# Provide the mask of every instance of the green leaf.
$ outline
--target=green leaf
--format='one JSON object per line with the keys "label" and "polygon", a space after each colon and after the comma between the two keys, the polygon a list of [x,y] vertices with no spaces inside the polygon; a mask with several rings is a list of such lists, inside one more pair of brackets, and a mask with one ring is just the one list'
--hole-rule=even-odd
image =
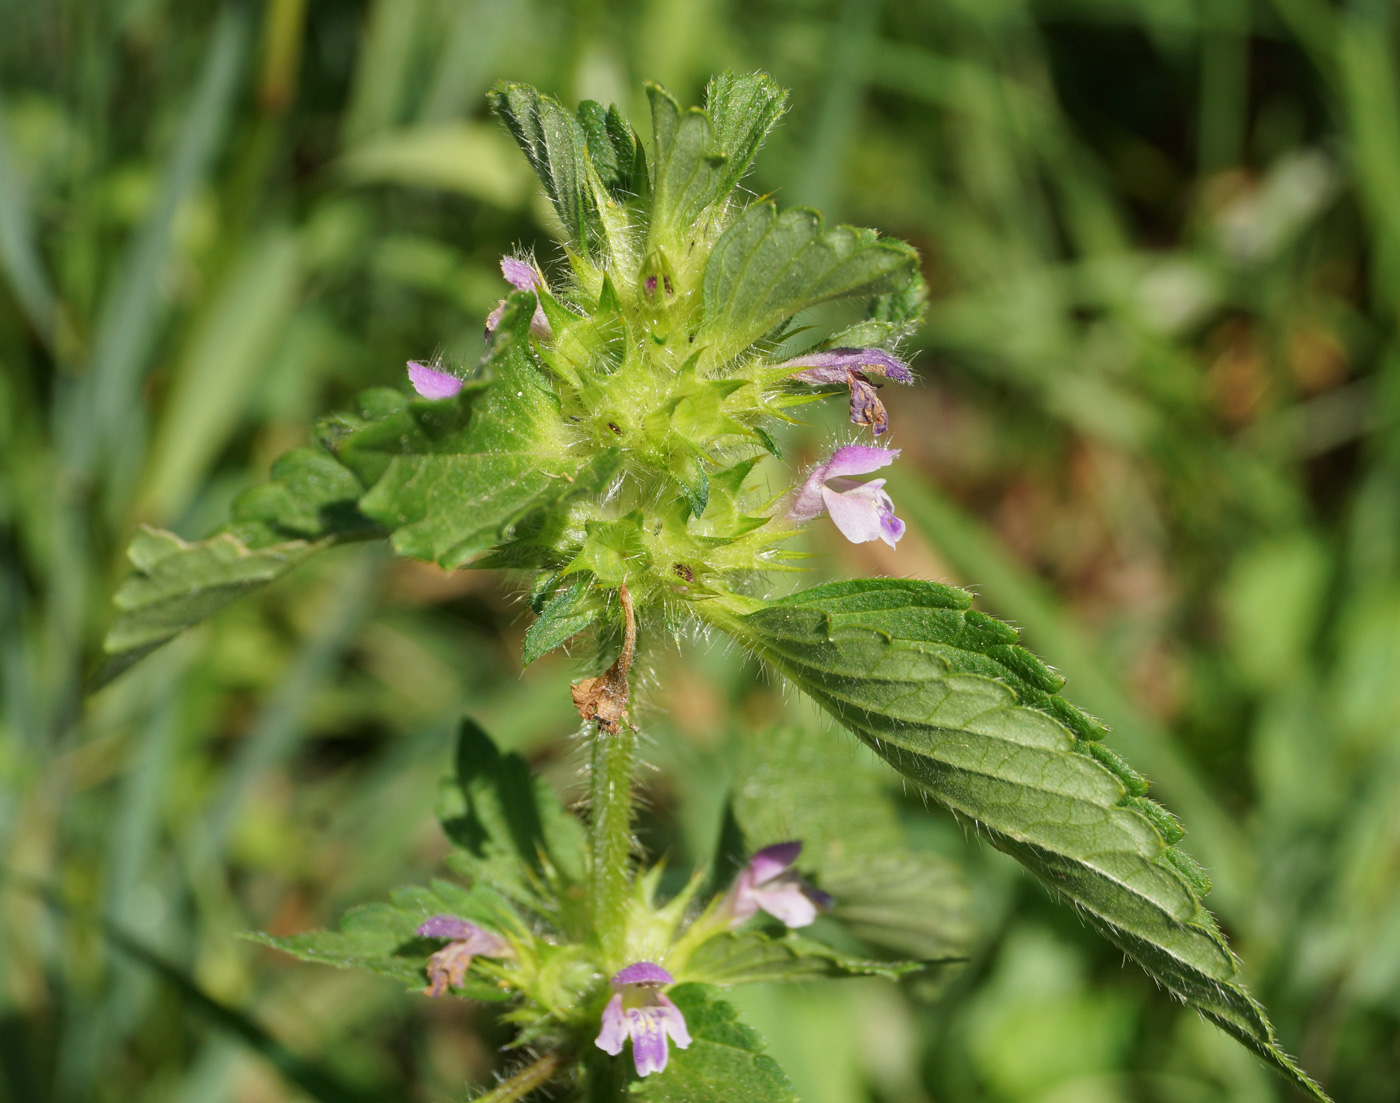
{"label": "green leaf", "polygon": [[645,172],[644,160],[639,162],[640,146],[632,129],[623,118],[615,105],[605,109],[595,101],[586,100],[579,104],[578,117],[586,137],[589,156],[601,181],[615,199],[625,200],[632,195],[636,178],[634,174],[639,167]]}
{"label": "green leaf", "polygon": [[528,85],[501,81],[488,94],[489,102],[513,136],[543,184],[562,222],[570,244],[586,256],[591,253],[590,239],[596,235],[598,220],[588,183],[587,139],[578,119],[551,97],[544,96]]}
{"label": "green leaf", "polygon": [[786,109],[788,94],[767,73],[740,74],[726,73],[714,77],[708,82],[705,98],[706,110],[713,128],[714,148],[726,157],[726,167],[720,186],[720,196],[727,195],[747,171],[764,140]]}
{"label": "green leaf", "polygon": [[842,952],[816,940],[791,932],[775,937],[760,931],[745,931],[720,936],[703,943],[686,963],[684,975],[697,981],[719,985],[791,981],[821,977],[878,976],[893,980],[924,967],[922,962],[897,962],[873,960]]}
{"label": "green leaf", "polygon": [[[345,914],[336,930],[320,930],[282,937],[253,932],[243,936],[306,961],[346,968],[361,968],[399,980],[412,987],[422,988],[426,981],[425,967],[428,957],[443,946],[440,939],[422,939],[415,932],[426,919],[439,915],[457,916],[500,931],[504,916],[499,898],[484,888],[466,889],[450,882],[435,879],[430,886],[399,889],[390,894],[390,902],[357,906]],[[468,985],[455,991],[466,998],[499,1001],[508,996],[496,983],[468,975]]]}
{"label": "green leaf", "polygon": [[967,608],[972,595],[925,581],[859,580],[817,587],[738,615],[710,609],[709,616],[794,680],[814,701],[947,808],[979,825],[977,832],[1024,865],[1171,991],[1254,1050],[1317,1100],[1327,1097],[1283,1052],[1263,1009],[1241,986],[1237,963],[1162,830],[1164,822],[1148,816],[1115,770],[1085,751],[1085,735],[1097,735],[1101,728],[1056,695],[1061,680],[1015,643],[1015,630]]}
{"label": "green leaf", "polygon": [[383,464],[372,490],[359,502],[362,512],[393,531],[393,544],[398,554],[435,561],[446,568],[462,567],[510,538],[513,529],[531,513],[562,503],[577,495],[601,492],[621,469],[621,454],[616,448],[580,454],[559,438],[558,400],[530,354],[528,330],[536,299],[532,293],[515,293],[508,299],[486,366],[492,384],[466,388],[454,400],[414,404],[366,432],[349,436],[340,447],[341,460],[370,479]]}
{"label": "green leaf", "polygon": [[703,339],[711,343],[716,360],[725,362],[805,308],[833,299],[882,294],[901,289],[916,275],[918,260],[916,252],[904,242],[880,238],[872,231],[843,226],[824,231],[820,213],[801,208],[779,212],[771,202],[755,203],[720,236],[706,265],[703,288],[704,316]]}
{"label": "green leaf", "polygon": [[684,1015],[693,1043],[684,1051],[672,1045],[666,1072],[634,1081],[629,1094],[648,1103],[733,1103],[740,1100],[750,1103],[796,1103],[797,1098],[788,1079],[774,1060],[764,1054],[764,1042],[757,1032],[739,1022],[734,1008],[716,997],[713,989],[699,984],[681,984],[667,993]]}
{"label": "green leaf", "polygon": [[132,539],[127,552],[135,570],[122,581],[113,598],[118,613],[102,644],[106,658],[89,682],[90,691],[101,687],[149,653],[242,596],[277,579],[326,546],[331,539],[316,541],[297,540],[253,549],[229,532],[192,544],[171,533],[143,526]]}
{"label": "green leaf", "polygon": [[710,120],[702,110],[693,107],[682,112],[676,100],[659,85],[647,83],[647,92],[651,105],[653,129],[653,196],[649,239],[653,243],[687,234],[702,212],[726,193],[727,157],[714,148],[714,135]]}
{"label": "green leaf", "polygon": [[836,899],[832,914],[860,939],[929,961],[964,956],[971,938],[968,889],[957,867],[939,855],[911,850],[891,799],[888,774],[860,748],[832,743],[801,727],[789,725],[746,740],[731,804],[748,852],[794,838],[805,844],[798,866]]}
{"label": "green leaf", "polygon": [[577,607],[590,588],[590,579],[581,576],[569,586],[560,589],[543,605],[537,618],[526,631],[523,653],[523,665],[527,667],[537,659],[558,647],[597,622],[602,615],[602,610],[595,606]]}
{"label": "green leaf", "polygon": [[585,875],[587,852],[582,824],[566,812],[545,780],[532,777],[527,762],[518,754],[502,755],[488,735],[469,718],[460,724],[456,753],[456,774],[440,794],[438,813],[444,829],[456,848],[448,864],[476,882],[487,883],[508,897],[537,908],[553,911],[567,886],[581,882]]}

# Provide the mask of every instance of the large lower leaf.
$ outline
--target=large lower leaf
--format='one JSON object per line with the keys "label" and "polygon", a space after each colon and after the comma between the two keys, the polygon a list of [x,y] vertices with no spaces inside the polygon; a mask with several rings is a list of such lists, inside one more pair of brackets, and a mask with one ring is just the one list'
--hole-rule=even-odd
{"label": "large lower leaf", "polygon": [[714,357],[723,363],[805,308],[836,298],[877,296],[904,287],[917,274],[918,258],[911,246],[897,240],[881,238],[872,231],[840,226],[824,231],[821,214],[801,207],[779,213],[773,203],[759,202],[750,207],[719,238],[706,265],[703,284],[704,322],[703,339],[712,345]]}
{"label": "large lower leaf", "polygon": [[1140,795],[1141,781],[1114,759],[1096,753],[1093,739],[1103,729],[1058,696],[1061,680],[1015,642],[1015,631],[969,609],[970,593],[918,580],[863,580],[816,587],[741,614],[711,609],[710,617],[795,681],[814,701],[948,809],[977,823],[979,834],[1018,860],[1165,986],[1265,1058],[1316,1099],[1327,1097],[1283,1052],[1262,1007],[1244,991],[1233,954],[1200,899],[1205,884],[1189,859],[1167,843],[1180,829]]}
{"label": "large lower leaf", "polygon": [[936,854],[911,850],[889,795],[889,774],[857,747],[836,746],[812,731],[792,725],[746,739],[732,798],[732,811],[743,836],[745,853],[793,838],[805,844],[798,865],[834,898],[832,915],[864,941],[930,961],[958,958],[965,954],[971,937],[967,887],[956,865]]}

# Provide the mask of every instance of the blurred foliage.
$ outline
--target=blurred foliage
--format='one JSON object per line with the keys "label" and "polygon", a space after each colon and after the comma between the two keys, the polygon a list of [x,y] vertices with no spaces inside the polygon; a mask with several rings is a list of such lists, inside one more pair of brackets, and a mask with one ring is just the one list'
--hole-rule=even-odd
{"label": "blurred foliage", "polygon": [[[897,553],[812,539],[823,572],[912,574],[975,586],[989,610],[1014,619],[1183,820],[1217,887],[1210,897],[1288,1045],[1340,1100],[1390,1101],[1400,1069],[1400,530],[1400,344],[1400,27],[1384,0],[1052,0],[513,2],[506,0],[267,0],[266,4],[8,0],[0,9],[0,1025],[0,1097],[13,1103],[115,1100],[451,1099],[515,1066],[495,1051],[508,1038],[480,1006],[407,996],[394,983],[296,964],[234,936],[254,927],[282,935],[325,924],[349,904],[441,871],[430,795],[449,765],[452,721],[467,709],[572,799],[580,795],[564,659],[518,668],[525,616],[498,579],[336,550],[84,701],[125,544],[139,521],[202,537],[314,417],[369,384],[400,385],[407,358],[475,355],[502,253],[522,244],[552,261],[551,215],[483,101],[498,76],[641,111],[641,78],[657,78],[690,103],[712,71],[764,67],[793,91],[793,107],[749,185],[916,242],[935,298],[915,345],[925,386],[897,396],[894,442],[911,462],[891,486],[912,527]],[[903,824],[911,846],[967,865],[978,932],[973,961],[946,983],[864,981],[733,993],[807,1101],[1269,1101],[1287,1091],[1244,1050],[1171,1004],[1024,876],[910,795]],[[795,710],[754,668],[703,641],[650,654],[648,847],[684,868],[715,850],[729,780],[745,741]]]}

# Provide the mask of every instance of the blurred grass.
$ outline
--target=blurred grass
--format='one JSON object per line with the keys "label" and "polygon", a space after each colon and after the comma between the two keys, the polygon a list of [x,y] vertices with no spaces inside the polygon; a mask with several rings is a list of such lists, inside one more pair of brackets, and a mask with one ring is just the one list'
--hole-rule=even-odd
{"label": "blurred grass", "polygon": [[[476,1009],[432,1004],[373,979],[294,965],[234,938],[247,927],[291,932],[438,868],[443,849],[430,814],[453,717],[466,708],[572,795],[578,778],[562,658],[518,673],[523,615],[494,579],[338,552],[167,650],[89,703],[81,700],[127,537],[140,520],[201,536],[316,416],[368,384],[397,384],[410,356],[471,356],[499,289],[495,258],[522,244],[552,263],[548,217],[515,154],[483,114],[482,93],[496,77],[523,78],[565,97],[617,98],[637,119],[646,76],[692,100],[714,69],[765,67],[794,90],[794,106],[748,186],[913,240],[936,298],[915,347],[924,386],[890,397],[909,537],[894,556],[812,535],[824,571],[924,572],[977,587],[988,609],[1014,619],[1181,816],[1218,885],[1212,897],[1286,1041],[1340,1100],[1390,1101],[1400,1070],[1400,471],[1399,467],[1400,120],[1396,17],[1388,3],[1036,0],[800,3],[337,0],[99,5],[12,0],[0,10],[0,831],[6,867],[50,885],[72,910],[120,927],[150,952],[138,961],[90,923],[62,921],[31,895],[0,886],[0,1099],[19,1102],[305,1099],[270,1052],[310,1056],[355,1092],[435,1101],[490,1082],[504,1034]],[[982,936],[972,964],[946,988],[757,990],[740,998],[809,1098],[960,1101],[1279,1100],[1284,1090],[1245,1053],[1176,1008],[1003,861],[909,799],[910,836],[969,865]],[[785,712],[784,698],[735,655],[701,643],[653,655],[648,841],[683,863],[712,849],[734,744]],[[263,1025],[273,1050],[190,1008],[190,991]],[[841,425],[836,411],[793,455],[810,455]]]}

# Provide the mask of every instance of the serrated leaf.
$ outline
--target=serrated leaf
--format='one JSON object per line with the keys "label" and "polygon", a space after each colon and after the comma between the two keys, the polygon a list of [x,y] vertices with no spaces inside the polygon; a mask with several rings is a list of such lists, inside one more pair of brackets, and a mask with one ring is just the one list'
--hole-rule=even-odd
{"label": "serrated leaf", "polygon": [[[441,940],[420,938],[415,932],[426,919],[438,915],[458,916],[499,931],[502,917],[500,898],[484,889],[466,889],[447,881],[435,880],[430,887],[403,888],[390,894],[390,902],[357,906],[348,912],[335,930],[318,930],[282,937],[250,932],[245,937],[303,960],[343,968],[361,968],[399,980],[412,987],[422,987],[426,980],[425,968],[428,957],[443,946]],[[509,995],[494,983],[468,975],[467,985],[453,992],[470,999],[503,1000]]]}
{"label": "serrated leaf", "polygon": [[890,797],[887,773],[860,748],[836,746],[799,726],[787,726],[746,741],[731,804],[748,853],[775,842],[798,838],[804,845],[799,868],[812,874],[820,887],[834,897],[833,915],[862,940],[927,960],[958,959],[966,953],[972,935],[967,887],[956,865],[936,854],[912,851]]}
{"label": "serrated leaf", "polygon": [[924,967],[922,962],[885,961],[870,959],[842,952],[816,940],[791,932],[775,938],[761,931],[745,931],[720,936],[703,943],[686,963],[685,975],[700,982],[721,985],[791,981],[815,978],[871,975],[893,980]]}
{"label": "serrated leaf", "polygon": [[489,102],[521,148],[544,187],[560,218],[571,245],[587,257],[592,251],[591,239],[596,237],[598,221],[588,183],[587,140],[578,119],[554,99],[543,95],[528,85],[501,82],[488,93]]}
{"label": "serrated leaf", "polygon": [[597,622],[602,615],[602,610],[595,606],[576,609],[579,601],[589,591],[590,579],[583,577],[556,592],[541,608],[536,619],[526,631],[523,652],[523,665],[527,667],[537,659],[558,647]]}
{"label": "serrated leaf", "polygon": [[727,194],[727,157],[715,148],[713,129],[707,114],[696,108],[681,110],[676,100],[658,85],[648,83],[647,92],[651,105],[653,132],[653,166],[650,240],[653,244],[686,234],[703,210]]}
{"label": "serrated leaf", "polygon": [[489,884],[508,897],[544,910],[557,910],[558,898],[567,886],[584,879],[587,857],[586,841],[580,822],[565,811],[545,780],[532,777],[527,762],[518,754],[502,755],[488,735],[469,718],[459,726],[455,777],[443,788],[438,811],[444,830],[457,848],[448,863],[471,879]]}
{"label": "serrated leaf", "polygon": [[118,614],[102,643],[106,658],[88,684],[90,691],[101,687],[149,653],[242,596],[272,582],[327,546],[331,541],[295,541],[254,549],[227,532],[200,542],[187,542],[172,533],[143,526],[133,538],[127,552],[134,568],[113,595]]}
{"label": "serrated leaf", "polygon": [[747,171],[764,140],[786,109],[788,93],[764,72],[741,75],[726,73],[714,77],[708,82],[705,98],[706,110],[712,124],[714,147],[726,157],[725,171],[720,186],[720,196],[727,195]]}
{"label": "serrated leaf", "polygon": [[798,1103],[789,1080],[774,1060],[764,1054],[765,1044],[758,1033],[740,1022],[732,1006],[716,997],[713,989],[699,984],[679,984],[667,993],[684,1015],[693,1042],[685,1051],[672,1046],[666,1071],[633,1082],[630,1086],[631,1097],[654,1103]]}
{"label": "serrated leaf", "polygon": [[578,117],[586,137],[589,154],[600,180],[614,198],[624,200],[632,194],[634,186],[634,171],[638,164],[638,143],[635,135],[615,105],[605,109],[598,102],[587,100],[579,104]]}
{"label": "serrated leaf", "polygon": [[752,206],[721,234],[706,265],[703,284],[704,320],[702,339],[711,343],[716,360],[725,362],[805,308],[833,299],[886,294],[907,284],[917,271],[917,253],[907,244],[847,226],[824,230],[820,213],[799,207],[779,213],[773,204],[761,201]]}
{"label": "serrated leaf", "polygon": [[1082,750],[1074,730],[1092,732],[1095,725],[1057,696],[1056,677],[1012,641],[1015,631],[967,608],[971,595],[923,581],[883,579],[821,585],[738,616],[711,610],[712,618],[795,681],[814,701],[945,807],[977,824],[979,835],[1014,857],[1175,994],[1254,1050],[1315,1099],[1328,1098],[1282,1050],[1263,1009],[1240,984],[1236,959],[1154,823],[1133,805],[1136,800],[1112,769]]}
{"label": "serrated leaf", "polygon": [[[509,297],[486,366],[491,385],[466,389],[456,398],[440,403],[416,403],[377,429],[346,441],[341,454],[345,463],[371,476],[374,456],[390,456],[373,488],[359,503],[363,513],[393,531],[392,543],[399,554],[434,561],[449,569],[464,566],[509,538],[514,527],[534,512],[605,488],[621,468],[621,453],[614,448],[590,453],[571,452],[565,443],[555,441],[558,401],[530,355],[528,331],[536,297],[520,292]],[[384,451],[375,453],[371,446],[378,442]]]}

